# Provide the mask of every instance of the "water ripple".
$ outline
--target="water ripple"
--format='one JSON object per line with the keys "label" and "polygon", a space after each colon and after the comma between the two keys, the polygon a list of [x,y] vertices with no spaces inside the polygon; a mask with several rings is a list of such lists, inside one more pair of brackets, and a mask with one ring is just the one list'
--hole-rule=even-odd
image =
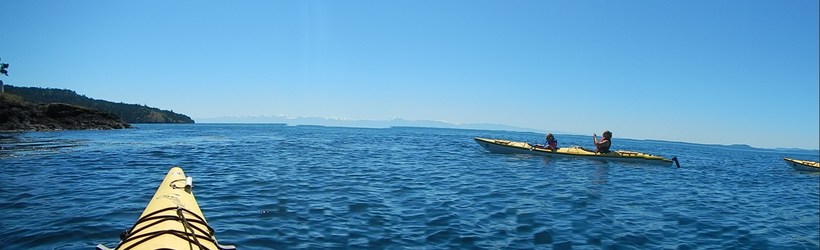
{"label": "water ripple", "polygon": [[[685,144],[619,140],[619,147],[656,153],[675,152],[684,167],[677,168],[571,159],[560,159],[487,153],[471,140],[476,136],[526,141],[541,135],[526,133],[415,128],[363,129],[260,125],[140,125],[138,129],[113,131],[26,133],[0,137],[0,210],[0,245],[13,249],[88,249],[100,242],[112,246],[118,241],[118,234],[132,225],[170,166],[181,165],[194,180],[195,193],[207,219],[222,242],[238,245],[242,249],[307,249],[328,248],[425,249],[434,248],[519,249],[550,248],[554,249],[601,248],[635,249],[764,248],[818,249],[820,221],[818,175],[795,172],[787,167],[778,152],[749,152]],[[589,138],[567,137],[563,142],[584,144]],[[795,155],[810,160],[813,155]]]}

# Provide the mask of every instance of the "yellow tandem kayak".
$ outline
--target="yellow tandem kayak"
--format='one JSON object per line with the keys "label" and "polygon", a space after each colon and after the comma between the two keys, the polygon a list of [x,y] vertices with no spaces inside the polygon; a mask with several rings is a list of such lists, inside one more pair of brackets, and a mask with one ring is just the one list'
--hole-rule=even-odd
{"label": "yellow tandem kayak", "polygon": [[638,152],[619,150],[606,153],[599,153],[587,150],[580,147],[575,147],[559,148],[555,150],[537,147],[525,142],[521,142],[505,140],[478,138],[474,138],[478,144],[487,150],[493,153],[520,154],[529,154],[554,157],[590,158],[595,159],[609,160],[628,161],[664,164],[670,164],[674,162],[680,168],[677,158],[667,159],[659,156]]}
{"label": "yellow tandem kayak", "polygon": [[798,160],[790,158],[784,158],[785,161],[796,170],[807,171],[816,172],[820,172],[820,163],[811,161],[803,160]]}
{"label": "yellow tandem kayak", "polygon": [[[168,173],[133,227],[121,235],[121,241],[115,249],[192,249],[201,250],[236,249],[230,245],[220,245],[215,238],[213,229],[208,225],[202,212],[192,192],[192,177],[186,177],[182,169],[174,166]],[[97,249],[103,250],[109,249],[102,245],[98,245]]]}

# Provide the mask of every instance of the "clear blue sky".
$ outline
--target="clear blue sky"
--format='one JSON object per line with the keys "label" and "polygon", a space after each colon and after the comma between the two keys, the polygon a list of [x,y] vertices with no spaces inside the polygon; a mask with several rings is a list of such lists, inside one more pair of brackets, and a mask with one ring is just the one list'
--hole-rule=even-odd
{"label": "clear blue sky", "polygon": [[11,64],[10,77],[0,76],[7,84],[71,89],[92,98],[147,105],[180,112],[197,119],[227,116],[285,115],[380,120],[399,118],[414,120],[438,120],[459,123],[493,123],[582,134],[612,130],[617,138],[651,139],[720,144],[746,144],[758,147],[792,147],[817,149],[820,144],[819,9],[817,0],[769,1],[741,0],[667,1],[427,1],[423,0],[367,1],[16,1],[0,1],[0,59]]}

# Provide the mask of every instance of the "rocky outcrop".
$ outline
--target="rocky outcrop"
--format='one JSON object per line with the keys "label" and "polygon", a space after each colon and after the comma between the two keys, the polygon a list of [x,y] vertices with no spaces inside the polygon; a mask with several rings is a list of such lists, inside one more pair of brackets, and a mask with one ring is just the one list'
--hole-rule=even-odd
{"label": "rocky outcrop", "polygon": [[60,103],[40,104],[33,104],[18,100],[16,100],[7,94],[0,94],[0,131],[55,130],[86,130],[90,129],[95,130],[116,129],[131,128],[130,124],[124,122],[114,114],[73,105]]}

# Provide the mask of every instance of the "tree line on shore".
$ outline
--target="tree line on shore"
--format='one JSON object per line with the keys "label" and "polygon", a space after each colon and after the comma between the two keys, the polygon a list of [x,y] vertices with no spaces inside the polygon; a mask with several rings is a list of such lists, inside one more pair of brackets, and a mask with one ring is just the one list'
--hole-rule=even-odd
{"label": "tree line on shore", "polygon": [[43,104],[52,103],[65,103],[108,112],[112,113],[120,117],[124,121],[128,123],[194,123],[194,121],[188,116],[167,110],[162,110],[144,105],[118,103],[90,98],[67,89],[42,88],[32,87],[20,87],[5,85],[5,91],[6,93],[18,96],[27,102]]}

